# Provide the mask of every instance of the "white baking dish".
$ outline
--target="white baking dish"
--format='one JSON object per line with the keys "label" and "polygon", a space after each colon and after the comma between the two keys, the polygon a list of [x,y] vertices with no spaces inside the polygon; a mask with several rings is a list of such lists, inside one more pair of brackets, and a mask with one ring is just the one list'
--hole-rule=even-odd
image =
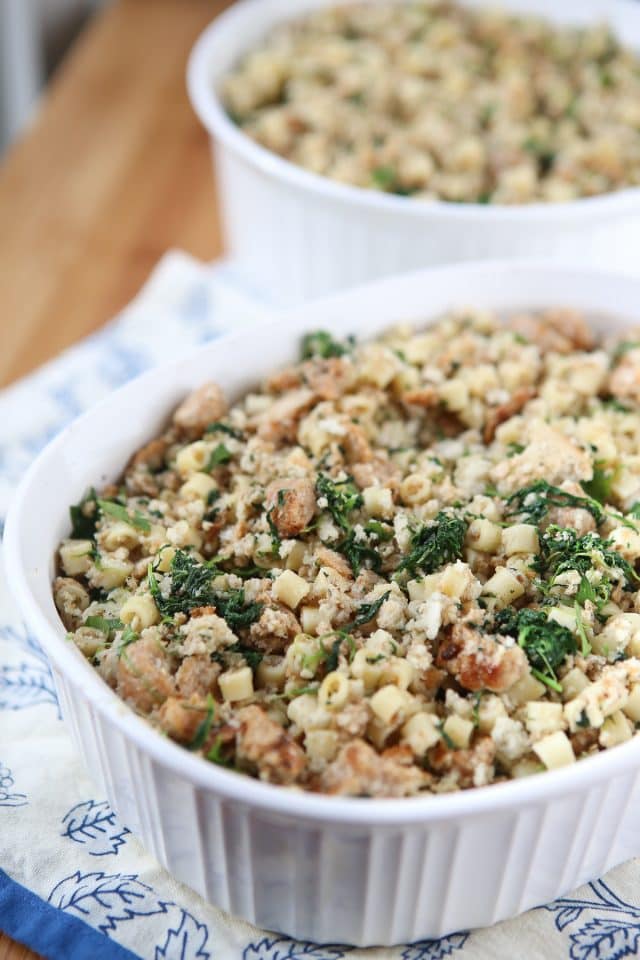
{"label": "white baking dish", "polygon": [[[195,47],[188,67],[188,86],[193,106],[212,138],[226,245],[250,281],[279,304],[290,304],[393,273],[435,264],[483,258],[542,256],[579,264],[637,267],[637,252],[640,247],[640,188],[561,204],[536,204],[506,207],[419,201],[344,185],[301,169],[255,143],[229,120],[215,90],[224,76],[244,52],[256,45],[275,23],[318,7],[333,5],[333,0],[241,0],[205,30]],[[507,9],[537,13],[559,23],[583,23],[609,20],[618,36],[640,51],[640,4],[631,0],[584,0],[560,3],[555,0],[502,0]],[[487,5],[488,0],[465,0],[473,6]]]}
{"label": "white baking dish", "polygon": [[115,479],[131,452],[159,430],[172,407],[195,385],[214,377],[232,398],[269,371],[297,356],[301,331],[319,328],[366,337],[396,321],[429,318],[452,306],[469,304],[497,309],[564,304],[589,310],[610,328],[640,320],[640,280],[543,266],[502,262],[438,268],[382,282],[311,305],[247,331],[215,341],[187,358],[150,372],[121,389],[70,426],[47,447],[26,475],[10,512],[5,541],[8,578],[26,620],[51,659],[65,718],[86,765],[121,817],[169,870],[211,901],[262,926],[317,941],[393,944],[491,923],[551,899],[640,852],[640,737],[566,769],[457,794],[396,800],[344,799],[291,791],[213,766],[167,740],[127,709],[67,639],[54,607],[50,587],[55,547],[68,530],[68,508],[88,487]]}

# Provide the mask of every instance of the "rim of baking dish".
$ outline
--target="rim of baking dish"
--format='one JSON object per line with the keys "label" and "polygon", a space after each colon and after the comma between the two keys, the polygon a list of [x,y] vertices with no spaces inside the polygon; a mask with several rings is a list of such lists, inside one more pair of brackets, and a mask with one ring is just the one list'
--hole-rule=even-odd
{"label": "rim of baking dish", "polygon": [[[189,367],[190,361],[202,352],[200,348],[150,370],[109,394],[69,425],[40,453],[25,475],[11,505],[4,536],[5,561],[8,583],[26,620],[52,661],[76,689],[76,695],[88,700],[119,732],[165,767],[200,788],[207,789],[227,799],[302,820],[326,821],[335,824],[360,824],[402,827],[412,823],[461,819],[476,814],[516,807],[580,793],[615,776],[640,771],[640,734],[628,742],[583,759],[563,769],[542,772],[528,777],[442,795],[426,794],[396,799],[335,797],[261,782],[251,776],[218,767],[167,739],[136,714],[112,690],[67,638],[62,622],[56,629],[31,590],[29,571],[33,565],[24,554],[21,531],[27,516],[37,513],[42,474],[47,475],[47,463],[57,457],[60,450],[73,443],[74,430],[129,394],[136,394],[143,385],[165,382],[170,371]],[[485,261],[473,264],[457,264],[420,270],[315,301],[314,308],[323,312],[349,296],[412,278],[423,284],[433,275],[454,281],[461,272],[466,276],[519,274],[540,284],[552,277],[568,280],[577,290],[595,282],[614,286],[615,299],[624,302],[631,284],[634,290],[640,288],[640,279],[622,273],[581,269],[537,260],[516,262],[504,261]],[[260,329],[290,336],[307,328],[296,319],[297,311],[288,311],[262,323]],[[241,343],[252,336],[252,327],[213,340],[218,351],[227,344]],[[43,557],[37,568],[38,582],[43,575],[50,587],[50,557]]]}
{"label": "rim of baking dish", "polygon": [[[243,35],[243,25],[256,18],[265,20],[265,32],[278,23],[291,19],[289,0],[241,0],[205,28],[193,47],[187,66],[187,87],[193,108],[207,131],[244,160],[267,175],[320,198],[325,197],[344,204],[398,216],[457,222],[479,222],[504,224],[563,223],[586,219],[597,220],[620,216],[640,209],[640,186],[628,186],[616,191],[559,203],[543,202],[508,205],[448,202],[441,200],[419,200],[337,182],[326,176],[313,173],[255,142],[230,119],[218,95],[214,78],[215,64],[221,52],[230,48],[235,51],[234,61],[250,48],[238,41]],[[634,0],[614,0],[607,9],[609,18],[621,35],[623,25],[633,20],[640,50],[640,5]],[[556,0],[528,0],[544,8],[543,16],[553,21]],[[304,11],[330,4],[331,0],[306,0]],[[506,7],[514,0],[504,0]],[[525,8],[517,5],[521,12],[526,12]]]}

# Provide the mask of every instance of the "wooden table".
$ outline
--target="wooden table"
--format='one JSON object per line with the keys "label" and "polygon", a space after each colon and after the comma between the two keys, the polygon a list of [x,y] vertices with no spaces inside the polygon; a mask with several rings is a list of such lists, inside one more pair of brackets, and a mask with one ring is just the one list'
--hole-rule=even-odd
{"label": "wooden table", "polygon": [[168,249],[176,246],[208,260],[222,252],[207,139],[188,103],[184,77],[188,51],[204,26],[229,4],[229,0],[117,0],[90,24],[58,71],[29,132],[9,151],[0,168],[0,386],[17,378],[107,321],[136,293],[158,259]]}
{"label": "wooden table", "polygon": [[[198,34],[231,0],[117,0],[89,25],[56,75],[27,134],[9,151],[0,168],[0,385],[14,380],[109,320],[139,289],[155,263],[169,248],[178,247],[206,260],[220,254],[222,247],[214,195],[207,138],[189,107],[183,77],[188,52]],[[0,960],[26,960],[36,955],[0,934]]]}

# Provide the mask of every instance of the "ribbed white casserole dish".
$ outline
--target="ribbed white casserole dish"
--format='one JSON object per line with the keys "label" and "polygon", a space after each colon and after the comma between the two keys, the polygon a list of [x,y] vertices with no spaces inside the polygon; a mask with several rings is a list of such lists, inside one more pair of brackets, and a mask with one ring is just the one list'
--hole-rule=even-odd
{"label": "ribbed white casserole dish", "polygon": [[306,307],[242,333],[218,340],[186,358],[146,374],[112,395],[70,426],[44,450],[23,480],[8,519],[5,540],[7,574],[26,621],[51,658],[65,718],[88,769],[124,821],[169,870],[214,903],[257,924],[309,940],[388,945],[492,923],[558,896],[640,852],[640,737],[563,770],[456,794],[397,800],[348,799],[313,795],[268,785],[206,763],[159,735],[120,701],[66,637],[51,597],[54,550],[68,530],[68,504],[76,502],[89,486],[115,480],[131,453],[158,430],[173,407],[191,388],[206,380],[217,379],[232,400],[266,373],[296,357],[302,331],[320,328],[367,337],[397,321],[431,319],[449,307],[469,305],[498,309],[569,304],[599,316],[608,329],[640,322],[640,280],[536,264],[498,262],[438,268],[384,281]]}
{"label": "ribbed white casserole dish", "polygon": [[[255,46],[274,24],[315,8],[336,5],[335,0],[241,0],[206,29],[193,50],[188,69],[188,86],[193,106],[212,139],[226,245],[249,280],[277,303],[288,305],[386,275],[435,264],[483,258],[546,256],[580,265],[632,267],[640,245],[640,187],[568,203],[501,206],[424,202],[344,185],[308,172],[256,144],[228,118],[216,92],[222,78],[244,53]],[[502,0],[500,5],[516,12],[538,13],[559,24],[609,21],[617,35],[627,44],[640,50],[640,4],[632,0]],[[470,6],[491,6],[488,0],[463,0]]]}

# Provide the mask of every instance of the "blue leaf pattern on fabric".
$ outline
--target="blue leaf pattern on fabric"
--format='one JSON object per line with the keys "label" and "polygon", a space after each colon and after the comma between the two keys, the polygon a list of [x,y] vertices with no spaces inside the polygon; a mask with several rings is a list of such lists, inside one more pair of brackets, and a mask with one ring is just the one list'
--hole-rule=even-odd
{"label": "blue leaf pattern on fabric", "polygon": [[2,626],[0,630],[0,638],[16,645],[24,655],[30,658],[17,665],[10,664],[0,667],[0,709],[19,710],[35,706],[49,704],[55,707],[59,717],[61,716],[52,673],[46,656],[34,637],[23,627],[22,634],[10,626]]}
{"label": "blue leaf pattern on fabric", "polygon": [[462,932],[435,939],[419,941],[407,946],[403,951],[401,955],[402,960],[441,960],[452,955],[456,951],[464,947],[470,935],[468,932]]}
{"label": "blue leaf pattern on fabric", "polygon": [[345,946],[329,945],[325,946],[291,940],[285,937],[268,936],[249,944],[243,952],[241,960],[302,960],[341,960],[353,949]]}
{"label": "blue leaf pattern on fabric", "polygon": [[[640,907],[622,900],[603,880],[590,883],[588,888],[596,899],[562,898],[540,909],[554,913],[555,926],[560,932],[574,925],[578,928],[569,935],[570,948],[569,957],[573,960],[622,960],[626,957],[640,956]],[[578,927],[586,913],[592,917]]]}
{"label": "blue leaf pattern on fabric", "polygon": [[586,924],[579,932],[571,936],[572,946],[570,954],[572,960],[621,960],[626,957],[637,957],[640,953],[640,924],[631,926],[623,920],[595,919]]}
{"label": "blue leaf pattern on fabric", "polygon": [[179,915],[174,925],[169,927],[162,945],[156,947],[154,960],[209,960],[211,954],[205,948],[208,941],[208,929],[206,925],[197,921],[191,913],[179,907]]}
{"label": "blue leaf pattern on fabric", "polygon": [[5,764],[0,761],[0,807],[19,807],[27,804],[28,800],[26,795],[13,790],[15,782],[12,772]]}
{"label": "blue leaf pattern on fabric", "polygon": [[135,917],[167,913],[168,903],[160,900],[151,887],[140,881],[135,874],[107,874],[100,872],[83,873],[78,871],[57,883],[48,897],[49,903],[82,919],[110,937],[119,924],[129,921]]}
{"label": "blue leaf pattern on fabric", "polygon": [[119,848],[125,844],[125,837],[130,833],[129,829],[119,824],[116,815],[107,801],[100,801],[88,800],[75,805],[63,818],[62,823],[65,828],[61,835],[67,837],[73,841],[86,846],[89,854],[93,856],[104,856],[118,853]]}

